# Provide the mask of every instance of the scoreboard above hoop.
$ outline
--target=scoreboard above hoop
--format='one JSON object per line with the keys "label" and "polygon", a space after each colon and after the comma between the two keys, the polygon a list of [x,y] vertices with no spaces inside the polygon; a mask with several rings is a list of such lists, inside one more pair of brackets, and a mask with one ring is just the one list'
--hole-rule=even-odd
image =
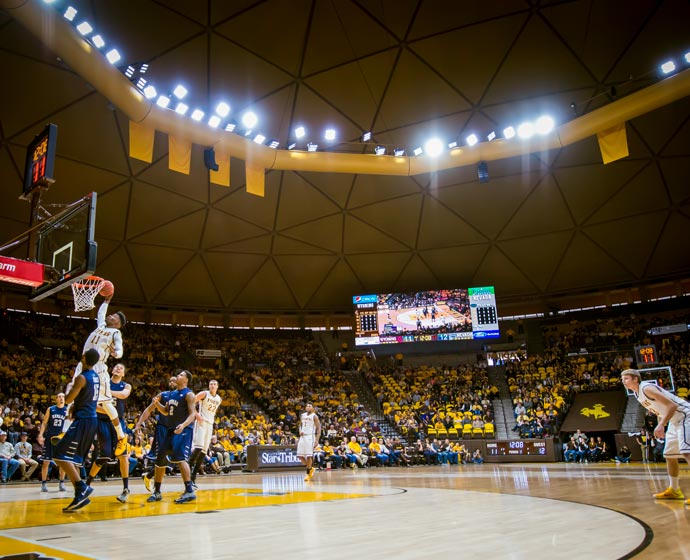
{"label": "scoreboard above hoop", "polygon": [[635,358],[638,366],[643,365],[653,365],[658,363],[657,351],[655,345],[649,344],[650,345],[635,346]]}
{"label": "scoreboard above hoop", "polygon": [[54,165],[57,137],[57,125],[53,124],[48,124],[41,133],[37,135],[27,148],[23,189],[22,194],[22,198],[26,197],[38,187],[47,187],[54,183]]}

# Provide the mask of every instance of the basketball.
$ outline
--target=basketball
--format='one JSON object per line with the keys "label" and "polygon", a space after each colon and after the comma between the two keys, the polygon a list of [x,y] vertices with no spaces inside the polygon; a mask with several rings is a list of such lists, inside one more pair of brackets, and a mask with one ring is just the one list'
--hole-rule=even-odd
{"label": "basketball", "polygon": [[99,294],[105,297],[108,297],[113,295],[114,291],[114,286],[112,282],[105,280],[100,290]]}

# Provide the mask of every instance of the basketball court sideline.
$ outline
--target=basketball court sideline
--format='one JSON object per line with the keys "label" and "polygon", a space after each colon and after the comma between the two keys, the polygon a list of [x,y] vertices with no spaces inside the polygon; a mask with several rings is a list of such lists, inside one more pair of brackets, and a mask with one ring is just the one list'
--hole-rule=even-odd
{"label": "basketball court sideline", "polygon": [[[557,464],[496,464],[332,471],[318,472],[311,483],[303,482],[303,472],[240,474],[201,478],[197,502],[175,506],[172,501],[182,489],[179,477],[165,480],[163,503],[147,504],[143,485],[133,481],[131,498],[124,506],[114,499],[120,491],[120,482],[96,483],[93,503],[82,511],[64,515],[61,510],[71,497],[71,492],[42,494],[36,484],[3,486],[0,491],[0,548],[6,555],[33,551],[59,558],[121,558],[126,556],[176,559],[193,555],[211,558],[265,558],[279,551],[282,558],[347,558],[371,553],[378,557],[426,558],[455,551],[490,558],[532,559],[587,558],[607,559],[638,558],[690,558],[690,544],[687,538],[690,510],[680,501],[655,501],[650,494],[666,486],[665,465]],[[688,469],[681,471],[681,486],[687,487]]]}

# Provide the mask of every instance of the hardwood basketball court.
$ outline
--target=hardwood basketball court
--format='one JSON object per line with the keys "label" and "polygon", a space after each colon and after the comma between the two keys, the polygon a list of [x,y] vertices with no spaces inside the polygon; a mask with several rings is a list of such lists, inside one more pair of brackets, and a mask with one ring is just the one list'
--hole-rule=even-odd
{"label": "hardwood basketball court", "polygon": [[[114,500],[121,490],[121,482],[96,483],[91,505],[79,512],[64,515],[61,510],[71,499],[73,493],[58,493],[53,482],[49,493],[40,493],[38,485],[14,484],[0,488],[0,549],[6,554],[34,551],[60,558],[241,558],[349,558],[374,555],[379,558],[426,558],[453,553],[469,557],[524,559],[593,558],[604,560],[628,558],[690,558],[690,511],[682,501],[656,502],[650,494],[667,486],[664,464],[496,464],[328,471],[319,472],[306,484],[300,471],[203,477],[195,504],[173,505],[172,501],[182,489],[179,477],[165,480],[163,503],[147,504],[143,484],[133,480],[130,501],[123,505]],[[689,489],[687,465],[681,470],[681,486]]]}

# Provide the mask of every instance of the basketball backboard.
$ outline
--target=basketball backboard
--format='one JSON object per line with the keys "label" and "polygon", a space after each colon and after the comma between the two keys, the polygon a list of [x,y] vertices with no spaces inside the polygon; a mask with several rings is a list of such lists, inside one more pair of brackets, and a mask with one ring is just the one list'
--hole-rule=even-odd
{"label": "basketball backboard", "polygon": [[37,224],[0,248],[0,280],[20,284],[32,286],[30,301],[37,301],[65,288],[84,277],[92,275],[96,268],[97,246],[95,239],[95,223],[97,194],[93,192]]}

